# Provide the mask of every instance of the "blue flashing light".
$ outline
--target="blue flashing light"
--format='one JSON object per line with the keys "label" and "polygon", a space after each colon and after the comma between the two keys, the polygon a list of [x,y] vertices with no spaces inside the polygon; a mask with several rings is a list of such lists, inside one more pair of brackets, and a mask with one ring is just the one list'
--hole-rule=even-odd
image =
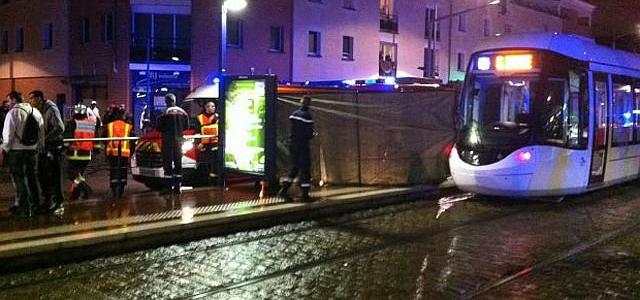
{"label": "blue flashing light", "polygon": [[216,84],[220,83],[220,79],[217,77],[216,76],[213,80],[213,83]]}

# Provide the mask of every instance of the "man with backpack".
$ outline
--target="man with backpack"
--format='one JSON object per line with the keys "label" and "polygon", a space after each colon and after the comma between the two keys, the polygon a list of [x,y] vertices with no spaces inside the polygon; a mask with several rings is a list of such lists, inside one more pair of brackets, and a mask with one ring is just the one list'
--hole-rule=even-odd
{"label": "man with backpack", "polygon": [[16,196],[19,201],[19,206],[17,210],[18,215],[22,217],[29,217],[33,214],[33,209],[39,205],[39,193],[40,189],[37,174],[37,153],[44,148],[44,132],[43,119],[39,111],[30,104],[24,101],[21,94],[13,90],[7,97],[16,103],[13,108],[9,111],[6,117],[2,133],[3,137],[3,142],[0,148],[0,152],[7,155],[7,161],[13,182],[16,188]]}
{"label": "man with backpack", "polygon": [[41,211],[55,211],[60,208],[64,199],[63,192],[62,173],[63,151],[63,142],[64,124],[57,106],[54,102],[45,98],[42,91],[36,90],[29,93],[29,99],[33,105],[37,107],[43,116],[45,137],[44,135],[44,151],[38,155],[38,165],[39,179],[42,190],[43,201]]}

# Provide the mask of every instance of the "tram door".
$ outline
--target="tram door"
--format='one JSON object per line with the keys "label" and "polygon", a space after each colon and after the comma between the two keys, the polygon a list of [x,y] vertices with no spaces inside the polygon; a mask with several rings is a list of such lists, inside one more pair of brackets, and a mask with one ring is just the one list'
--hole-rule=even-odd
{"label": "tram door", "polygon": [[593,149],[589,182],[589,185],[596,185],[603,182],[605,172],[608,141],[608,95],[607,86],[608,78],[606,74],[602,74],[594,73],[593,82],[594,104],[593,110],[594,114],[594,128]]}

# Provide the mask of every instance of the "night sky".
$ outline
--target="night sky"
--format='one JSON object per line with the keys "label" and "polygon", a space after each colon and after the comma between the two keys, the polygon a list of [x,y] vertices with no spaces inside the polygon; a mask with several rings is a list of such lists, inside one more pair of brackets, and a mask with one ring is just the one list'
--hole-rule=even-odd
{"label": "night sky", "polygon": [[618,35],[634,31],[634,24],[640,24],[640,0],[588,0],[597,7],[594,13],[593,25],[594,35],[598,37]]}

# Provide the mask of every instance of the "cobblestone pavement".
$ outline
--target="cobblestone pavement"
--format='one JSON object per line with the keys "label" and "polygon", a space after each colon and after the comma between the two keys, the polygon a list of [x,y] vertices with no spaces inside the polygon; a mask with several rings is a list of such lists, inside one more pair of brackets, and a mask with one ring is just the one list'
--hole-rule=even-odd
{"label": "cobblestone pavement", "polygon": [[561,203],[533,202],[465,196],[433,199],[360,212],[338,217],[290,224],[100,259],[0,277],[0,299],[168,299],[172,298],[231,299],[451,299],[479,297],[491,299],[514,298],[526,299],[571,298],[638,298],[640,281],[640,243],[636,242],[639,234],[640,190],[634,183],[566,199]]}

